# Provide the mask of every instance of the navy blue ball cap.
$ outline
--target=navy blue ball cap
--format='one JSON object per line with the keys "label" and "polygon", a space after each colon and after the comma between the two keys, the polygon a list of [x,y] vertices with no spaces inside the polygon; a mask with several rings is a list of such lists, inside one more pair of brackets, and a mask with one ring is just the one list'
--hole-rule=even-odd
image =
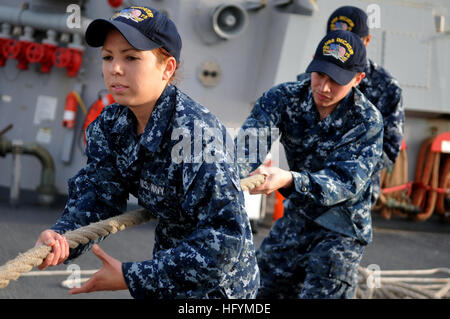
{"label": "navy blue ball cap", "polygon": [[97,19],[91,22],[86,30],[85,39],[88,45],[95,47],[103,46],[105,40],[108,33],[111,29],[117,29],[122,35],[135,49],[142,50],[151,50],[159,48],[163,48],[169,53],[179,62],[182,44],[181,38],[173,21],[166,17],[167,16],[153,8],[140,6],[131,6],[120,11],[114,14],[110,20],[102,19]]}
{"label": "navy blue ball cap", "polygon": [[361,37],[366,37],[369,33],[369,28],[367,23],[368,17],[366,13],[361,9],[357,7],[351,6],[342,6],[334,11],[330,16],[327,23],[327,33],[331,31],[337,30],[341,30],[350,31],[357,34]]}
{"label": "navy blue ball cap", "polygon": [[340,85],[345,85],[349,83],[358,72],[363,72],[367,63],[366,56],[366,49],[361,39],[354,33],[347,31],[337,30],[329,33],[321,40],[317,48],[313,59],[306,70],[307,73],[316,72],[324,73]]}

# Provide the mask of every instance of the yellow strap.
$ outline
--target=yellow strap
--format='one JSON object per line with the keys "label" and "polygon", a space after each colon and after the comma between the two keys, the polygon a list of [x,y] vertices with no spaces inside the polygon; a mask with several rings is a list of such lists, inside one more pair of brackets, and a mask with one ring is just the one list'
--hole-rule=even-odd
{"label": "yellow strap", "polygon": [[87,114],[87,109],[79,94],[77,93],[79,92],[73,91],[72,92],[80,106],[82,110],[85,115]]}

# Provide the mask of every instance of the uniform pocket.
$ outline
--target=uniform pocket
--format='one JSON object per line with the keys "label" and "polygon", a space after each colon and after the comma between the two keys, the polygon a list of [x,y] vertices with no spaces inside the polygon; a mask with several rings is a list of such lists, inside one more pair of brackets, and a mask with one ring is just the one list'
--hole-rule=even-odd
{"label": "uniform pocket", "polygon": [[356,265],[352,263],[353,264],[340,265],[336,264],[332,264],[329,269],[328,276],[329,278],[333,278],[340,281],[344,282],[350,286],[355,286],[357,283],[357,272],[358,264],[356,264]]}
{"label": "uniform pocket", "polygon": [[179,219],[181,210],[180,206],[180,202],[177,195],[176,187],[162,182],[155,179],[149,180],[145,180],[141,179],[139,189],[138,196],[140,204],[149,209],[155,214],[157,218],[166,219]]}

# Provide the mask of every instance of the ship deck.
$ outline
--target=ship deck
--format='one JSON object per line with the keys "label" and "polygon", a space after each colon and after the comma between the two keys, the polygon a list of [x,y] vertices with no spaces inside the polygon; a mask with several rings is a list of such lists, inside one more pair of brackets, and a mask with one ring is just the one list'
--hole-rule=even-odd
{"label": "ship deck", "polygon": [[[450,223],[442,223],[436,215],[426,221],[421,223],[394,217],[389,221],[373,214],[373,241],[366,249],[361,264],[364,268],[372,264],[378,264],[381,270],[404,270],[427,269],[441,267],[450,267]],[[0,198],[0,265],[17,256],[19,252],[24,252],[32,247],[41,231],[51,226],[60,215],[64,206],[62,202],[51,207],[44,207],[25,202],[16,207],[12,207]],[[0,290],[0,299],[33,299],[37,298],[50,299],[55,298],[62,299],[95,298],[110,299],[118,298],[125,299],[131,298],[129,291],[99,292],[71,296],[61,284],[63,280],[67,279],[67,275],[41,276],[21,277],[16,281],[11,281],[7,287]],[[103,250],[112,256],[122,261],[134,261],[150,259],[154,242],[154,232],[157,221],[151,221],[146,224],[133,227],[108,237],[100,244]],[[83,270],[98,269],[102,264],[91,251],[70,262],[77,264]],[[254,237],[256,248],[260,245],[263,239],[269,232],[269,226],[260,225]],[[64,264],[47,270],[66,270],[68,265]]]}

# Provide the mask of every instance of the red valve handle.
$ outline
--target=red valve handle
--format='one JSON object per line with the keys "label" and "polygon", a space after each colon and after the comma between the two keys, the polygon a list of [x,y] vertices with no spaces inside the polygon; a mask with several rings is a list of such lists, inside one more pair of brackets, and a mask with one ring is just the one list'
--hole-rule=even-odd
{"label": "red valve handle", "polygon": [[4,57],[8,59],[13,59],[17,58],[20,52],[21,46],[20,42],[16,40],[12,39],[8,39],[4,42],[2,50]]}
{"label": "red valve handle", "polygon": [[55,66],[62,68],[67,67],[70,62],[71,58],[71,53],[69,49],[67,48],[58,48],[54,53],[53,58],[53,62]]}
{"label": "red valve handle", "polygon": [[43,59],[44,55],[44,50],[43,46],[38,43],[31,43],[27,48],[25,53],[26,55],[27,60],[31,63],[37,63],[41,61]]}

